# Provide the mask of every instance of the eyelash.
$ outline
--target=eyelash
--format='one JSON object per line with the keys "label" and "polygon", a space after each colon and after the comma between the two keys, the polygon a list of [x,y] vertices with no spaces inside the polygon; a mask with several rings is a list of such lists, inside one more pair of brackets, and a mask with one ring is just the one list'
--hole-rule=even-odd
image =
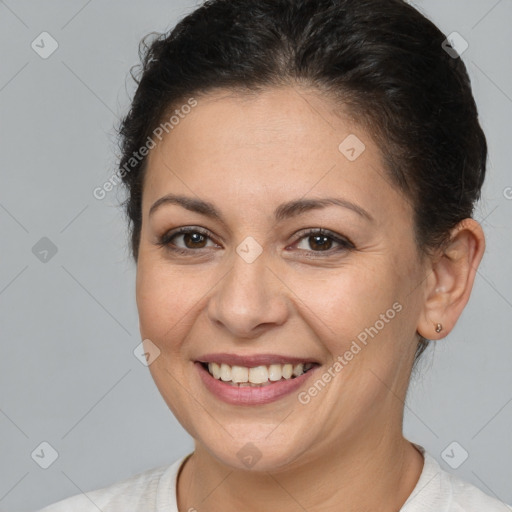
{"label": "eyelash", "polygon": [[[355,248],[354,244],[347,239],[341,238],[330,231],[322,228],[313,228],[303,232],[293,245],[299,242],[303,239],[313,236],[325,236],[341,246],[337,249],[331,249],[324,251],[304,251],[310,255],[321,258],[327,256],[331,256],[340,252],[354,250]],[[210,238],[208,232],[202,228],[192,227],[184,227],[176,231],[172,231],[165,234],[156,242],[156,245],[164,248],[176,254],[189,256],[192,252],[196,252],[202,249],[185,249],[174,246],[171,242],[172,239],[183,234],[196,233],[204,236]]]}

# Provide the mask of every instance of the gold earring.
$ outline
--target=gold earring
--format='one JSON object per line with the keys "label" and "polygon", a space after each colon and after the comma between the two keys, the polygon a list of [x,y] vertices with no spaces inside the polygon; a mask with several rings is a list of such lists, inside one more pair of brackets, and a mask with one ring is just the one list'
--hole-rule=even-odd
{"label": "gold earring", "polygon": [[442,331],[443,327],[441,323],[437,323],[436,327],[435,329],[436,333],[440,333]]}

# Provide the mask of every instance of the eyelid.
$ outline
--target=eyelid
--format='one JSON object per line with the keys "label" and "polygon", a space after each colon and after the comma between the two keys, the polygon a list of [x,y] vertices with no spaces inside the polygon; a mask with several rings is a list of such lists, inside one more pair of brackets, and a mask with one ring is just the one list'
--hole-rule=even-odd
{"label": "eyelid", "polygon": [[[297,241],[299,241],[305,237],[314,235],[319,236],[325,236],[330,238],[340,244],[350,246],[351,248],[355,248],[354,243],[347,237],[336,233],[328,229],[324,228],[307,228],[298,232],[293,236],[298,236]],[[329,252],[327,251],[313,251],[316,252]]]}
{"label": "eyelid", "polygon": [[[166,232],[162,235],[158,237],[156,244],[160,246],[169,246],[172,238],[190,233],[198,233],[211,240],[216,243],[211,235],[210,231],[205,228],[200,227],[196,226],[184,226]],[[182,249],[185,251],[194,251],[194,249]],[[178,250],[183,248],[177,248]]]}
{"label": "eyelid", "polygon": [[[320,258],[324,255],[326,257],[345,250],[355,250],[355,246],[351,240],[328,229],[315,227],[317,228],[306,228],[299,231],[294,234],[295,240],[291,245],[295,245],[305,238],[312,236],[325,236],[331,239],[335,243],[341,247],[324,251],[302,250],[299,251],[310,255],[313,254]],[[190,233],[199,233],[216,244],[215,240],[211,235],[208,229],[196,226],[184,226],[168,231],[159,237],[156,245],[163,247],[174,253],[189,255],[187,254],[199,253],[208,247],[192,249],[178,247],[171,244],[170,240],[175,237]]]}

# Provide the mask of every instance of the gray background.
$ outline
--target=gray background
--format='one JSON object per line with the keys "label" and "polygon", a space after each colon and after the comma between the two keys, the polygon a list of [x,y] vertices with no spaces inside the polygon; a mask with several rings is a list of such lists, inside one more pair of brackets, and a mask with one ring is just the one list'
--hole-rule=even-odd
{"label": "gray background", "polygon": [[[127,70],[138,61],[137,44],[147,32],[167,30],[196,6],[197,2],[152,0],[134,3],[120,1],[0,0],[0,174],[0,326],[0,510],[29,511],[74,494],[98,488],[158,465],[168,464],[192,450],[192,441],[167,409],[146,368],[132,353],[140,342],[134,294],[134,265],[130,259],[123,216],[117,205],[124,195],[117,189],[100,202],[91,192],[115,171],[116,153],[114,127],[126,109],[134,87]],[[510,56],[512,8],[511,0],[428,0],[412,2],[447,34],[457,30],[470,44],[463,56],[470,73],[490,151],[488,177],[476,218],[482,221],[489,246],[477,276],[472,298],[453,333],[428,351],[409,392],[404,425],[406,437],[425,446],[444,468],[511,504],[512,346],[512,270],[510,265],[512,198],[511,154],[512,80]],[[42,59],[30,46],[42,31],[48,31],[60,46],[48,59]],[[60,454],[48,469],[42,469],[30,455],[45,440]],[[57,253],[42,263],[31,249],[45,236],[57,246]],[[454,440],[459,444],[450,455],[457,460],[466,449],[470,457],[456,470],[444,461],[443,452]]]}

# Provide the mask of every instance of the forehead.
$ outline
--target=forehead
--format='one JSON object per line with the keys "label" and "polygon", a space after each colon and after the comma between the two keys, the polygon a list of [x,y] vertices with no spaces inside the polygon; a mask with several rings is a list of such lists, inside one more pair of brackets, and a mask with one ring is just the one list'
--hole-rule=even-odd
{"label": "forehead", "polygon": [[234,198],[238,201],[276,202],[297,197],[319,197],[336,192],[368,204],[368,210],[391,207],[401,196],[385,174],[380,151],[371,138],[350,117],[337,114],[338,106],[319,94],[294,87],[282,87],[251,95],[243,95],[228,91],[219,91],[197,98],[197,105],[185,115],[180,116],[179,121],[149,154],[142,209],[147,213],[153,201],[166,193],[185,193],[213,201]]}

